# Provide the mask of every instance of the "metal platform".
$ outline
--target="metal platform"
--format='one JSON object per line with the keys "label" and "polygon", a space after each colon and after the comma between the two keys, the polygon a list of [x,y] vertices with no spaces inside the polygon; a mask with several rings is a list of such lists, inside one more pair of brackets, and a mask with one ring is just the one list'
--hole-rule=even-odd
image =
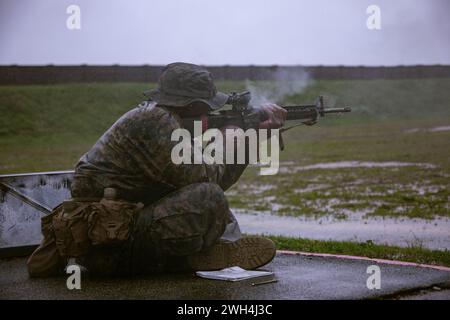
{"label": "metal platform", "polygon": [[46,172],[14,174],[0,175],[0,258],[9,255],[26,254],[37,244],[41,241],[40,219],[43,215],[48,214],[51,209],[70,196],[70,186],[73,175],[73,171],[56,171],[54,172]]}

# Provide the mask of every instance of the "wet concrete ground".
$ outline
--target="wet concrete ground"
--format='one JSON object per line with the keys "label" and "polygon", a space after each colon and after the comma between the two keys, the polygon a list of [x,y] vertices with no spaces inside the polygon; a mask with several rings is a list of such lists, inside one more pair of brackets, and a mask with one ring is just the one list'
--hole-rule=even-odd
{"label": "wet concrete ground", "polygon": [[[25,268],[25,258],[17,258],[0,261],[0,299],[369,299],[387,297],[391,299],[450,299],[450,271],[438,270],[423,267],[391,265],[372,261],[336,258],[337,257],[310,257],[302,255],[290,255],[283,253],[278,253],[274,261],[263,269],[274,271],[278,282],[264,285],[252,286],[250,280],[234,283],[196,278],[193,274],[170,274],[155,276],[138,277],[130,279],[82,279],[82,289],[69,291],[66,286],[66,278],[62,277],[47,279],[29,279]],[[381,269],[381,289],[368,290],[366,283],[368,278],[367,267],[376,263]]]}

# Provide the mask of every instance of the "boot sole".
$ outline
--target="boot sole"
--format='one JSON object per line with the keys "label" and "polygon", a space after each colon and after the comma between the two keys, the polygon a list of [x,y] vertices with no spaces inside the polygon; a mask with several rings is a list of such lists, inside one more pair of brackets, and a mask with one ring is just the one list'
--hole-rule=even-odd
{"label": "boot sole", "polygon": [[244,269],[255,269],[264,265],[272,261],[275,256],[276,252],[275,244],[269,239],[258,237],[245,237],[233,242],[221,242],[216,245],[207,252],[188,257],[188,262],[193,270],[198,271],[218,270],[234,266],[238,266]]}

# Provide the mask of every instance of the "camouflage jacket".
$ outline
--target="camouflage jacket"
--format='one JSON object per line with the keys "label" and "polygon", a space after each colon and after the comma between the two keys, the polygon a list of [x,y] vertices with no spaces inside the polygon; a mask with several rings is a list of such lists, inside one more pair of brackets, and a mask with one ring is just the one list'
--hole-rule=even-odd
{"label": "camouflage jacket", "polygon": [[146,203],[151,203],[184,186],[199,182],[212,182],[218,184],[224,191],[238,180],[247,165],[205,164],[183,164],[175,165],[171,159],[171,151],[178,141],[171,141],[171,135],[174,130],[180,127],[177,117],[166,109],[149,102],[144,102],[139,106],[129,111],[116,121],[103,135],[87,153],[83,155],[76,166],[74,178],[71,188],[73,197],[101,197],[105,187],[113,187],[118,190],[120,197],[132,201],[140,201]]}

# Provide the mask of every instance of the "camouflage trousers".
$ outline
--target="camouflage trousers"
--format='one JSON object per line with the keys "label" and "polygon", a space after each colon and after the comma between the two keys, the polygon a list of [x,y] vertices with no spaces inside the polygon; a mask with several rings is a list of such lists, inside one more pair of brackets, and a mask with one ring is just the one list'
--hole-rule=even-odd
{"label": "camouflage trousers", "polygon": [[83,263],[92,274],[105,276],[118,275],[129,275],[167,271],[179,271],[188,269],[186,257],[211,247],[220,239],[231,241],[237,240],[240,236],[240,231],[236,220],[229,209],[227,200],[222,189],[218,185],[211,183],[197,183],[182,188],[172,193],[141,210],[134,224],[132,235],[128,241],[117,247],[97,248],[92,250],[85,258]]}

